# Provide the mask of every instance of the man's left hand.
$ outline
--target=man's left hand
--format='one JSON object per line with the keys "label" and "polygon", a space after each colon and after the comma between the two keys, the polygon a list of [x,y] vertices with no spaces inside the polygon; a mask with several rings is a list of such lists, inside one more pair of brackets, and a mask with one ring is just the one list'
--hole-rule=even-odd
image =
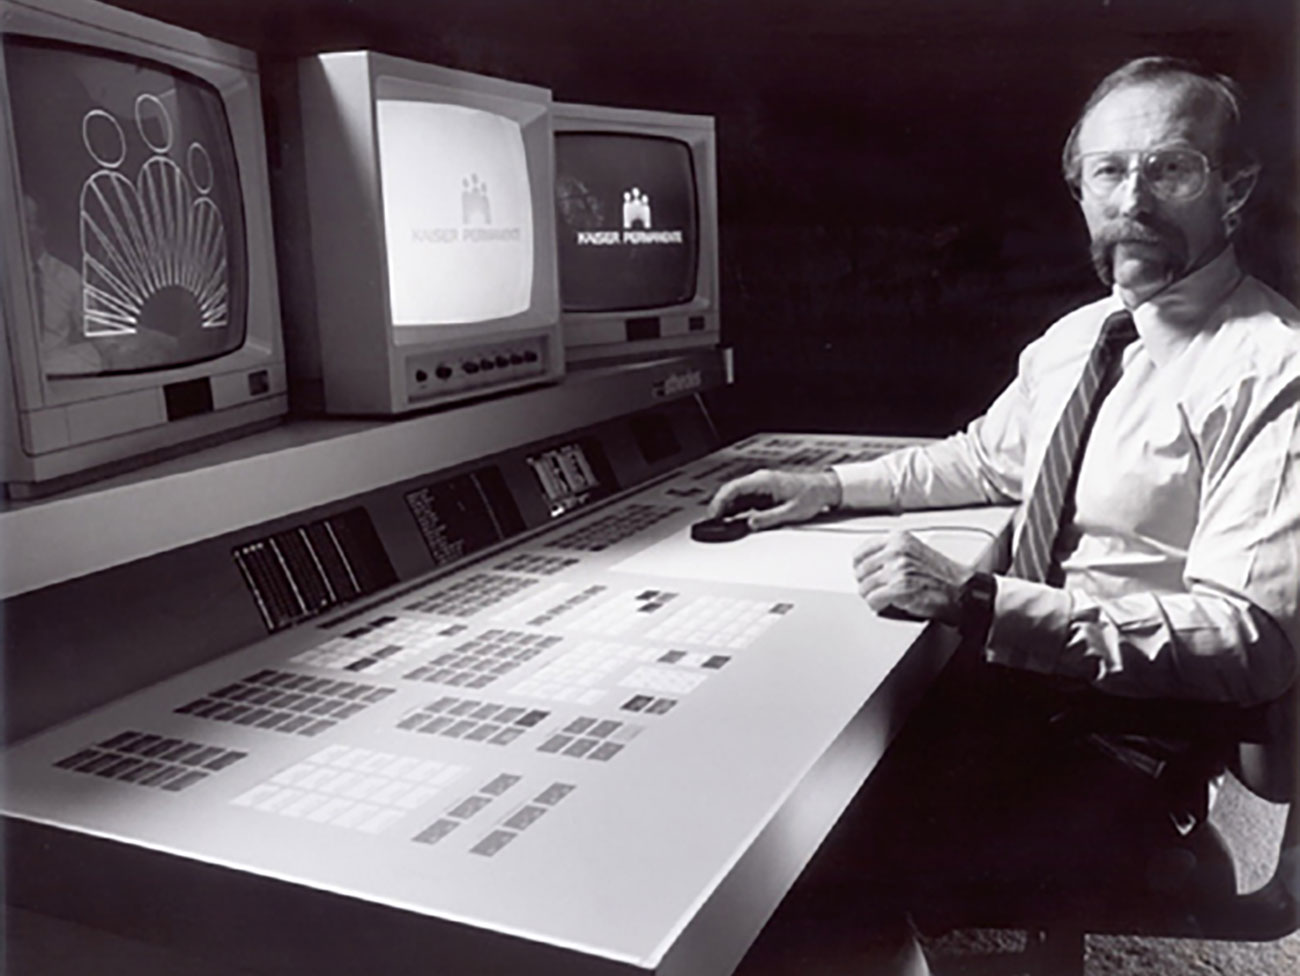
{"label": "man's left hand", "polygon": [[973,570],[949,558],[905,531],[896,531],[882,539],[874,539],[859,547],[854,556],[853,564],[859,593],[873,610],[880,613],[888,608],[914,617],[937,620],[956,625],[960,618],[960,596],[963,584],[973,575]]}

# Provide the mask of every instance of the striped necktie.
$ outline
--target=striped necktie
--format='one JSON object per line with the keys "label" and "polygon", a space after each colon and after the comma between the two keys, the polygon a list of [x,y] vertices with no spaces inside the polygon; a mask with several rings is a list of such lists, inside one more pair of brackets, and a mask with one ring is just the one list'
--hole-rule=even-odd
{"label": "striped necktie", "polygon": [[1120,374],[1122,349],[1137,337],[1131,314],[1126,309],[1113,313],[1106,319],[1076,387],[1067,403],[1049,442],[1031,495],[1028,500],[1021,535],[1013,557],[1009,575],[1031,581],[1048,582],[1053,566],[1053,551],[1061,526],[1064,508],[1073,491],[1079,465],[1090,430],[1100,404]]}

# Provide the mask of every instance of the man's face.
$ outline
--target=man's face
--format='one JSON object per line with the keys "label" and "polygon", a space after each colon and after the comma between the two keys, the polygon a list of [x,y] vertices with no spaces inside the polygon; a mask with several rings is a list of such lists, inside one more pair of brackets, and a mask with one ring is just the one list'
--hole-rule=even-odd
{"label": "man's face", "polygon": [[[1223,217],[1228,208],[1228,192],[1217,169],[1211,169],[1204,192],[1188,200],[1162,200],[1135,167],[1109,195],[1097,195],[1084,186],[1080,203],[1092,240],[1093,259],[1104,282],[1116,284],[1142,301],[1211,259],[1227,243]],[[1187,82],[1173,79],[1124,86],[1108,94],[1085,118],[1079,132],[1078,151],[1081,156],[1092,152],[1180,147],[1200,150],[1214,167],[1218,161],[1220,125],[1217,106]]]}

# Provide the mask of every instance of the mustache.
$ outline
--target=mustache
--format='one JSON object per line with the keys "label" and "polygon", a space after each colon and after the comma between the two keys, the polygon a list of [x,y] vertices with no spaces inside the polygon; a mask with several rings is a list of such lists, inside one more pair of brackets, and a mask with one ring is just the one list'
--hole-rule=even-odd
{"label": "mustache", "polygon": [[1177,252],[1185,252],[1187,248],[1185,236],[1178,227],[1158,219],[1150,219],[1144,222],[1132,221],[1118,222],[1104,226],[1094,238],[1094,246],[1112,248],[1121,243],[1141,243],[1166,247]]}
{"label": "mustache", "polygon": [[1114,282],[1114,253],[1119,244],[1140,243],[1158,248],[1163,252],[1158,259],[1171,274],[1185,270],[1190,258],[1189,244],[1181,229],[1156,217],[1149,217],[1141,221],[1126,220],[1113,222],[1099,229],[1092,239],[1090,250],[1095,270],[1107,288]]}

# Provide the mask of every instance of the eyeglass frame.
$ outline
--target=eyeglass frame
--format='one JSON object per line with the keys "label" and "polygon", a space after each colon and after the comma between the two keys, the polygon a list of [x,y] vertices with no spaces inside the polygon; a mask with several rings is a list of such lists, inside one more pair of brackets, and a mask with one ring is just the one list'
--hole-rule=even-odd
{"label": "eyeglass frame", "polygon": [[[1084,188],[1099,199],[1107,199],[1134,174],[1133,159],[1137,158],[1140,164],[1145,156],[1168,152],[1185,153],[1198,159],[1203,167],[1202,183],[1195,193],[1184,197],[1172,197],[1163,195],[1145,175],[1141,164],[1135,169],[1140,179],[1144,180],[1156,196],[1163,201],[1184,203],[1194,201],[1202,196],[1209,184],[1209,173],[1223,169],[1222,164],[1213,164],[1205,153],[1191,146],[1170,145],[1144,149],[1095,150],[1077,155],[1077,175],[1070,183],[1072,194],[1076,200],[1081,200]],[[1126,156],[1127,167],[1124,177],[1105,193],[1099,193],[1087,185],[1083,173],[1083,164],[1086,157],[1107,155]]]}

